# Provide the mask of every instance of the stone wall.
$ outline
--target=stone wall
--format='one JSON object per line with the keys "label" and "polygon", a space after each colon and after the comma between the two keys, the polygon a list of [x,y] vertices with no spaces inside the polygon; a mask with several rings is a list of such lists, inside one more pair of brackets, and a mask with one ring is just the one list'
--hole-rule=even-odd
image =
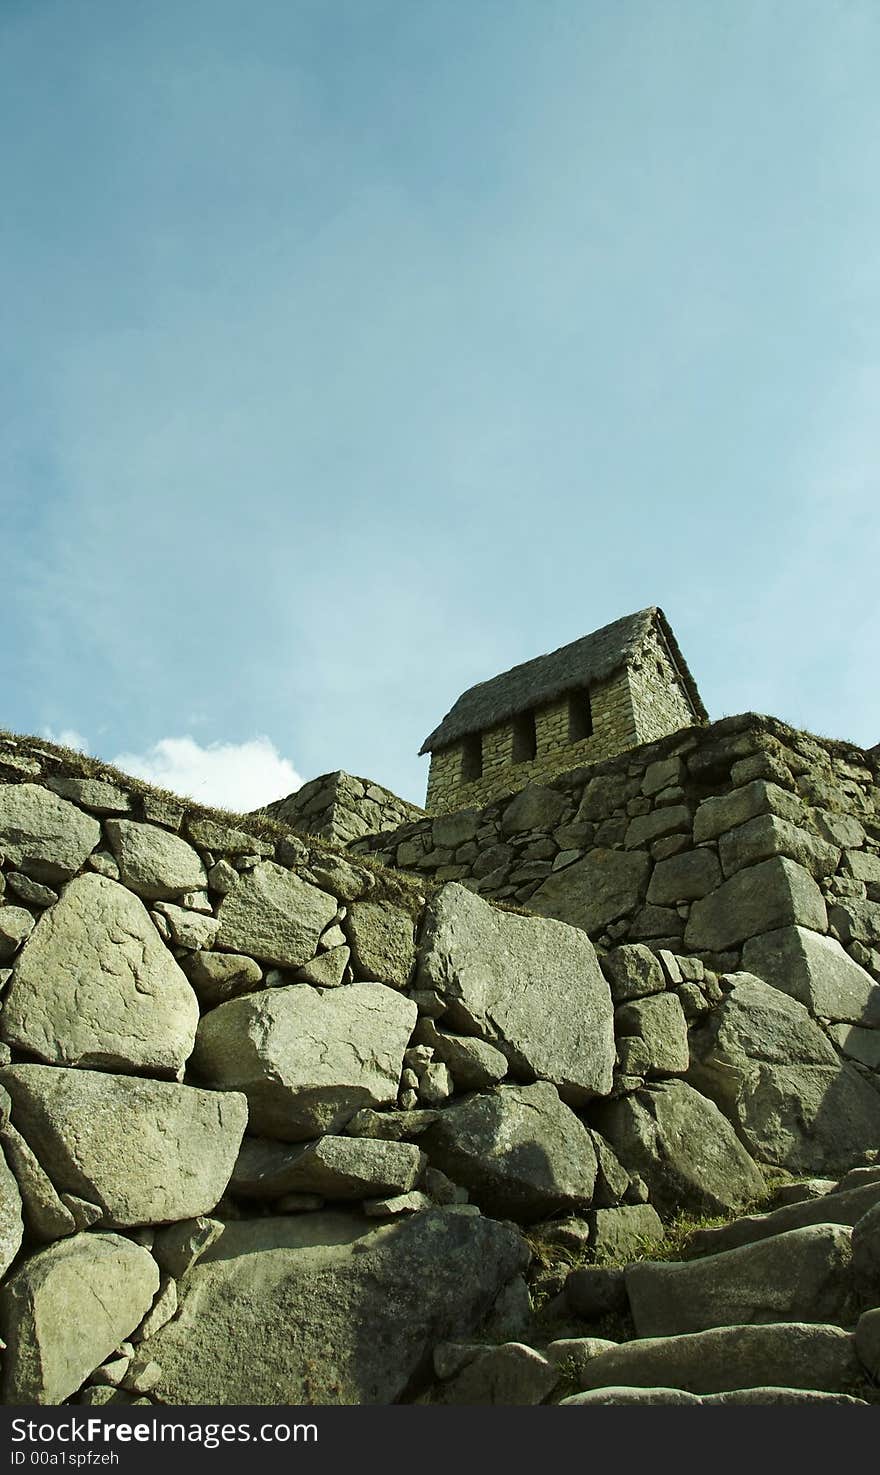
{"label": "stone wall", "polygon": [[749,715],[685,730],[601,764],[569,772],[478,809],[472,807],[355,842],[353,849],[435,881],[458,880],[488,897],[518,904],[584,927],[601,948],[628,940],[709,957],[721,971],[739,966],[749,940],[787,926],[801,926],[838,940],[853,960],[880,979],[880,791],[877,755],[799,733],[772,719]]}
{"label": "stone wall", "polygon": [[470,783],[463,778],[464,741],[432,753],[426,804],[428,811],[439,814],[474,805],[479,806],[492,799],[536,781],[541,781],[574,764],[593,762],[635,745],[640,739],[636,728],[628,671],[623,668],[606,681],[594,683],[590,692],[593,735],[573,743],[569,736],[569,695],[535,710],[536,758],[514,764],[514,724],[510,719],[481,733],[482,777]]}
{"label": "stone wall", "polygon": [[[435,815],[471,806],[479,806],[536,782],[542,782],[577,765],[591,764],[694,724],[694,714],[678,672],[657,629],[650,630],[632,661],[605,680],[592,683],[589,694],[593,734],[574,741],[571,729],[571,703],[582,700],[581,693],[568,693],[523,715],[534,720],[535,757],[517,759],[517,731],[521,718],[507,720],[432,754],[425,808]],[[483,774],[476,780],[467,779],[468,750],[478,742]]]}
{"label": "stone wall", "polygon": [[678,672],[658,629],[655,625],[648,633],[634,656],[628,671],[630,696],[638,743],[651,742],[694,724],[694,714]]}
{"label": "stone wall", "polygon": [[[545,1347],[529,1293],[536,1267],[517,1223],[595,1260],[615,1244],[658,1238],[677,1213],[722,1214],[744,1208],[765,1193],[765,1174],[841,1173],[863,1163],[879,1141],[878,1059],[864,1058],[880,1021],[877,984],[832,938],[787,925],[749,966],[773,977],[721,970],[722,952],[623,944],[598,956],[583,926],[501,910],[466,886],[403,876],[268,824],[248,828],[87,764],[77,774],[52,749],[0,741],[0,1330],[5,1342],[2,1396],[6,1403],[330,1404],[425,1400],[449,1347],[534,1338]],[[671,754],[663,749],[592,777],[623,784],[608,821],[576,816],[588,792],[601,810],[612,792],[583,782],[568,826],[608,825],[623,805],[619,854],[655,864],[701,850],[723,868],[730,859],[715,803],[741,810],[744,790],[773,788],[829,817],[829,848],[848,852],[835,900],[855,928],[875,903],[875,880],[858,880],[877,850],[874,778],[850,755],[827,752],[827,768],[753,719]],[[559,835],[567,788],[530,790],[501,810],[498,844],[515,847],[531,804],[563,805],[544,833]],[[668,848],[680,825],[648,838],[630,825],[691,806],[698,817],[688,851]],[[438,844],[456,851],[476,842],[484,817],[438,817]],[[791,896],[812,881],[803,850],[789,879]],[[724,768],[732,789],[703,802]],[[636,776],[644,805],[620,797]],[[793,786],[781,787],[784,748]],[[778,766],[754,778],[753,760]],[[542,1374],[543,1399],[560,1381]]]}
{"label": "stone wall", "polygon": [[374,782],[338,770],[311,780],[294,793],[268,805],[260,812],[298,832],[323,837],[342,846],[363,835],[391,828],[423,816],[425,812]]}

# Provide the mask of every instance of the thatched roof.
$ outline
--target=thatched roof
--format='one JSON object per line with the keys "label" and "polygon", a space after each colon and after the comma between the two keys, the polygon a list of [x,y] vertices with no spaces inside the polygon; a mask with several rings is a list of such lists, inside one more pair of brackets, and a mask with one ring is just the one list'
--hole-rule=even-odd
{"label": "thatched roof", "polygon": [[709,720],[699,692],[663,611],[655,606],[622,618],[547,655],[532,659],[467,690],[422,745],[421,754],[451,745],[471,732],[482,731],[529,709],[549,703],[568,691],[605,679],[631,661],[653,626],[657,626],[680,676],[698,723]]}

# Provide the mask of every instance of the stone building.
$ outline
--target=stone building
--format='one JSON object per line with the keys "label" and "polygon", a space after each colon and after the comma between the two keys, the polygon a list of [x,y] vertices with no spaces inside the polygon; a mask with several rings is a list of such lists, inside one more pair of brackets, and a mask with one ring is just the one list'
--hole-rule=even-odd
{"label": "stone building", "polygon": [[627,749],[708,720],[698,689],[662,609],[653,606],[622,618],[547,655],[527,661],[464,692],[419,751],[432,754],[425,807],[432,813],[442,813],[485,802],[565,769],[600,761]]}

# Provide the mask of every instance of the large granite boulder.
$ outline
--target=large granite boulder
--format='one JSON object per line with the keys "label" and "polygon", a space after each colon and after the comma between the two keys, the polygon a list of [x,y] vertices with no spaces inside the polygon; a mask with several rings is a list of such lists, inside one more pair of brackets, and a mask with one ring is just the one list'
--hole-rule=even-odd
{"label": "large granite boulder", "polygon": [[865,970],[850,957],[836,939],[799,926],[790,926],[748,940],[744,946],[742,960],[743,970],[759,977],[800,1002],[815,1016],[836,1021],[880,1025],[880,987]]}
{"label": "large granite boulder", "polygon": [[77,872],[100,841],[101,829],[99,822],[70,803],[35,783],[0,786],[0,853],[12,867],[39,881],[52,882],[67,880]]}
{"label": "large granite boulder", "polygon": [[220,929],[216,942],[218,949],[244,954],[279,967],[293,969],[299,968],[315,956],[320,935],[336,915],[338,904],[335,897],[303,880],[293,872],[273,862],[266,861],[245,874],[224,898],[218,910]]}
{"label": "large granite boulder", "polygon": [[473,1213],[434,1209],[387,1227],[373,1228],[361,1216],[327,1212],[294,1217],[273,1217],[231,1222],[190,1273],[182,1295],[180,1314],[150,1339],[150,1355],[163,1369],[155,1392],[166,1403],[271,1405],[390,1404],[401,1396],[417,1374],[426,1371],[433,1346],[439,1341],[464,1339],[475,1329],[504,1285],[528,1263],[528,1250],[513,1226],[487,1220]]}
{"label": "large granite boulder", "polygon": [[105,828],[119,868],[121,881],[139,896],[149,900],[172,899],[188,891],[203,889],[207,883],[206,871],[197,851],[180,837],[152,824],[145,824],[123,819],[107,819]]}
{"label": "large granite boulder", "polygon": [[854,1319],[855,1301],[851,1270],[852,1252],[850,1227],[821,1223],[689,1262],[641,1263],[628,1266],[624,1273],[633,1319],[639,1337],[675,1335],[719,1326],[800,1321],[846,1325]]}
{"label": "large granite boulder", "polygon": [[596,1151],[589,1131],[564,1103],[550,1083],[538,1082],[530,1086],[499,1086],[484,1094],[468,1097],[442,1111],[439,1121],[419,1139],[432,1164],[469,1190],[471,1197],[485,1212],[527,1223],[563,1211],[581,1210],[591,1204],[597,1171]]}
{"label": "large granite boulder", "polygon": [[691,1031],[691,1066],[687,1078],[719,1105],[755,1158],[795,1173],[839,1172],[851,1166],[867,1148],[875,1148],[880,1137],[880,1093],[851,1066],[841,1062],[829,1040],[803,1005],[760,979],[744,973],[730,976],[724,1000]]}
{"label": "large granite boulder", "polygon": [[852,1333],[832,1325],[794,1323],[722,1326],[679,1336],[645,1337],[603,1352],[585,1365],[578,1380],[583,1389],[615,1385],[676,1388],[700,1394],[763,1386],[844,1391],[860,1380],[861,1370]]}
{"label": "large granite boulder", "polygon": [[116,1071],[141,1070],[173,1076],[183,1067],[193,1048],[199,1013],[197,997],[174,958],[164,945],[142,902],[122,885],[91,872],[70,881],[59,901],[42,915],[16,963],[0,1020],[2,1039],[52,1064],[95,1066]]}
{"label": "large granite boulder", "polygon": [[231,1175],[248,1118],[243,1096],[127,1076],[30,1064],[0,1069],[0,1082],[12,1097],[14,1122],[58,1191],[76,1196],[100,1208],[102,1223],[122,1227],[173,1221],[203,1214],[216,1205]]}
{"label": "large granite boulder", "polygon": [[599,933],[611,922],[633,911],[644,899],[651,871],[650,857],[642,851],[622,851],[596,847],[582,859],[550,875],[529,900],[529,909],[541,915],[555,918],[593,934]]}
{"label": "large granite boulder", "polygon": [[66,1401],[140,1323],[159,1287],[159,1268],[147,1250],[120,1235],[104,1233],[81,1233],[51,1245],[30,1257],[0,1290],[0,1327],[8,1349],[4,1358],[3,1403],[17,1405],[56,1405]]}
{"label": "large granite boulder", "polygon": [[823,932],[827,930],[827,911],[821,892],[814,879],[805,868],[786,858],[773,858],[739,871],[710,894],[693,903],[684,936],[685,946],[690,952],[723,951],[734,947],[751,937],[790,925],[797,925]]}
{"label": "large granite boulder", "polygon": [[414,1143],[328,1135],[303,1146],[290,1145],[269,1139],[245,1138],[230,1183],[230,1193],[241,1198],[273,1199],[292,1192],[320,1195],[328,1199],[360,1199],[408,1192],[416,1186],[425,1162],[425,1156]]}
{"label": "large granite boulder", "polygon": [[647,1184],[652,1203],[667,1216],[684,1211],[699,1215],[714,1215],[743,1207],[762,1193],[765,1184],[759,1170],[716,1105],[683,1081],[672,1080],[647,1084],[645,1088],[598,1106],[592,1114],[593,1123],[605,1136],[628,1171],[639,1174]]}
{"label": "large granite boulder", "polygon": [[667,992],[626,1003],[616,1010],[615,1023],[620,1045],[624,1038],[638,1038],[649,1063],[646,1075],[667,1075],[682,1074],[688,1070],[689,1050],[687,1024],[681,1003],[675,993]]}
{"label": "large granite boulder", "polygon": [[389,901],[355,901],[349,908],[344,930],[351,946],[351,954],[357,977],[384,982],[403,989],[409,982],[415,966],[414,926],[412,917]]}
{"label": "large granite boulder", "polygon": [[794,825],[800,824],[804,817],[804,805],[799,796],[790,793],[773,783],[758,778],[725,794],[708,796],[698,807],[694,820],[694,842],[698,844],[718,837],[741,826],[759,814],[774,814]]}
{"label": "large granite boulder", "polygon": [[230,1000],[204,1016],[198,1029],[194,1064],[204,1080],[223,1089],[244,1091],[248,1102],[253,1133],[295,1142],[338,1130],[362,1107],[392,1102],[397,1096],[405,1051],[418,1015],[416,1005],[396,990],[379,983],[361,983],[324,991],[304,983],[265,990]]}
{"label": "large granite boulder", "polygon": [[573,1101],[608,1092],[611,1086],[614,1061],[613,1015],[610,992],[589,938],[578,930],[544,918],[522,917],[501,911],[454,882],[444,887],[429,905],[419,948],[418,987],[436,990],[448,1004],[444,1023],[486,1039],[503,1052],[515,1070],[553,1082]]}
{"label": "large granite boulder", "polygon": [[725,1225],[707,1227],[697,1231],[689,1238],[689,1249],[702,1253],[716,1253],[809,1225],[821,1223],[835,1223],[853,1226],[876,1205],[880,1204],[880,1179],[861,1183],[843,1191],[835,1191],[782,1205],[770,1212],[743,1216]]}

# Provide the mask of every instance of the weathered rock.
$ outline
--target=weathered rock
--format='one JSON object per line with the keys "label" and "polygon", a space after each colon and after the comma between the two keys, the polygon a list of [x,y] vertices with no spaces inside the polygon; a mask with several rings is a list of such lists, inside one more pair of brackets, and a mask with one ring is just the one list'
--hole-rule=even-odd
{"label": "weathered rock", "polygon": [[116,785],[107,781],[86,777],[48,776],[44,781],[46,787],[64,799],[73,801],[83,808],[102,815],[125,814],[131,810],[130,796]]}
{"label": "weathered rock", "polygon": [[191,1219],[172,1224],[158,1231],[153,1246],[153,1255],[162,1270],[177,1281],[183,1280],[204,1252],[223,1234],[224,1225],[221,1221],[204,1216],[197,1216]]}
{"label": "weathered rock", "polygon": [[271,854],[275,844],[271,841],[266,842],[253,835],[242,830],[202,816],[189,816],[186,821],[185,829],[193,844],[221,855]]}
{"label": "weathered rock", "polygon": [[429,1210],[435,1207],[437,1202],[422,1191],[414,1190],[404,1193],[377,1198],[365,1199],[362,1205],[363,1211],[367,1217],[378,1219],[394,1219]]}
{"label": "weathered rock", "polygon": [[597,1208],[608,1208],[618,1205],[632,1189],[630,1176],[617,1157],[610,1145],[598,1131],[589,1128],[596,1152],[598,1168],[592,1204]]}
{"label": "weathered rock", "polygon": [[751,1388],[700,1396],[678,1389],[656,1388],[634,1388],[617,1386],[589,1390],[560,1401],[559,1406],[685,1405],[690,1406],[767,1405],[805,1405],[867,1406],[866,1401],[845,1394],[829,1393],[823,1391],[780,1388]]}
{"label": "weathered rock", "polygon": [[659,862],[654,868],[647,894],[647,901],[651,904],[661,906],[699,899],[715,889],[722,882],[721,869],[717,857],[711,849],[702,848],[695,850],[682,852]]}
{"label": "weathered rock", "polygon": [[689,808],[685,805],[672,805],[657,808],[646,814],[633,817],[627,826],[624,843],[627,849],[633,849],[672,834],[690,834],[692,818]]}
{"label": "weathered rock", "polygon": [[336,897],[304,881],[299,876],[272,862],[263,862],[242,877],[237,886],[223,898],[218,911],[220,927],[216,945],[223,950],[242,953],[283,968],[297,969],[315,956],[320,935],[337,913]]}
{"label": "weathered rock", "polygon": [[854,1301],[851,1271],[851,1228],[821,1223],[689,1262],[641,1263],[628,1266],[623,1274],[638,1337],[674,1335],[720,1326],[799,1321],[845,1325],[853,1319]]}
{"label": "weathered rock", "polygon": [[10,961],[18,951],[22,944],[32,933],[34,926],[34,918],[29,910],[12,905],[3,905],[0,909],[0,962]]}
{"label": "weathered rock", "polygon": [[832,1020],[880,1024],[880,987],[865,970],[852,960],[836,940],[802,927],[791,926],[748,940],[743,949],[742,970],[756,975],[806,1006],[813,1015]]}
{"label": "weathered rock", "polygon": [[501,1050],[515,1069],[553,1082],[574,1100],[610,1090],[614,1060],[613,1021],[610,993],[589,939],[577,930],[552,921],[500,912],[459,884],[445,886],[428,907],[419,953],[419,987],[436,989],[448,1002],[447,1022],[467,1033],[478,1033]]}
{"label": "weathered rock", "polygon": [[432,1346],[440,1340],[463,1340],[486,1313],[501,1287],[527,1264],[528,1251],[513,1227],[452,1210],[430,1210],[377,1228],[359,1216],[327,1212],[291,1218],[279,1217],[233,1222],[190,1273],[182,1296],[180,1315],[150,1339],[150,1353],[164,1371],[156,1392],[163,1401],[175,1404],[387,1404],[395,1401],[426,1362]]}
{"label": "weathered rock", "polygon": [[730,988],[721,1004],[692,1029],[689,1080],[717,1102],[755,1157],[793,1172],[818,1173],[844,1170],[867,1148],[875,1146],[880,1134],[880,1094],[850,1066],[840,1062],[834,1048],[802,1004],[748,973],[729,977]]}
{"label": "weathered rock", "polygon": [[769,1210],[822,1197],[835,1190],[839,1185],[832,1178],[810,1178],[788,1182],[784,1182],[777,1186],[766,1200]]}
{"label": "weathered rock", "polygon": [[497,1048],[478,1038],[451,1034],[441,1029],[429,1018],[420,1019],[414,1038],[434,1051],[436,1058],[448,1067],[459,1091],[479,1090],[500,1082],[507,1073],[507,1058]]}
{"label": "weathered rock", "polygon": [[579,1393],[560,1400],[558,1407],[648,1405],[699,1406],[704,1400],[682,1390],[663,1388],[634,1388],[622,1386],[595,1389]]}
{"label": "weathered rock", "polygon": [[4,1275],[18,1252],[23,1236],[22,1200],[15,1174],[11,1170],[1,1149],[0,1152],[0,1278]]}
{"label": "weathered rock", "polygon": [[165,1325],[176,1313],[178,1306],[177,1281],[169,1275],[162,1277],[159,1291],[148,1313],[132,1335],[132,1341],[139,1342],[147,1340]]}
{"label": "weathered rock", "polygon": [[609,983],[613,1002],[617,1005],[654,994],[663,993],[666,985],[662,968],[655,954],[645,944],[628,944],[612,949],[601,958],[602,970]]}
{"label": "weathered rock", "polygon": [[348,946],[338,946],[321,953],[297,971],[296,975],[297,979],[321,987],[338,987],[343,983],[350,961],[350,950]]}
{"label": "weathered rock", "polygon": [[311,867],[311,875],[319,886],[328,891],[345,903],[356,901],[372,890],[375,884],[375,878],[371,871],[354,866],[339,856],[324,856],[313,860]]}
{"label": "weathered rock", "polygon": [[693,903],[685,932],[685,944],[688,949],[699,952],[724,951],[752,937],[793,924],[824,932],[827,928],[827,912],[820,890],[808,871],[787,858],[773,858],[738,872],[709,895]]}
{"label": "weathered rock", "polygon": [[875,945],[880,935],[880,901],[852,899],[832,905],[829,912],[829,920],[844,945],[848,946],[854,942]]}
{"label": "weathered rock", "polygon": [[719,843],[719,856],[725,877],[730,877],[741,869],[774,856],[785,856],[807,869],[813,876],[820,877],[833,874],[840,858],[840,850],[809,831],[773,815],[762,815],[721,836]]}
{"label": "weathered rock", "polygon": [[159,1285],[159,1270],[148,1252],[120,1235],[88,1232],[57,1242],[30,1257],[0,1291],[3,1334],[9,1347],[4,1360],[3,1402],[14,1404],[59,1404],[68,1398],[142,1320]]}
{"label": "weathered rock", "polygon": [[768,813],[774,814],[796,825],[804,821],[803,801],[772,783],[756,780],[724,795],[714,795],[704,800],[697,810],[694,821],[694,840],[696,844],[713,839],[742,825],[757,815]]}
{"label": "weathered rock", "polygon": [[6,872],[5,878],[8,889],[21,899],[36,908],[41,909],[54,904],[58,899],[58,892],[22,873],[12,872]]}
{"label": "weathered rock", "polygon": [[866,1212],[855,1224],[852,1237],[853,1259],[853,1273],[860,1292],[869,1305],[880,1305],[880,1207],[876,1206]]}
{"label": "weathered rock", "polygon": [[237,1196],[252,1198],[275,1198],[292,1191],[319,1194],[328,1199],[354,1199],[404,1193],[415,1187],[425,1162],[425,1155],[412,1143],[343,1136],[325,1136],[303,1147],[292,1147],[270,1140],[245,1138],[230,1183],[230,1191]]}
{"label": "weathered rock", "polygon": [[247,1120],[245,1099],[232,1093],[210,1092],[176,1084],[82,1070],[64,1070],[42,1065],[15,1065],[0,1070],[0,1081],[12,1096],[14,1121],[58,1191],[72,1193],[101,1207],[105,1223],[121,1227],[170,1221],[198,1215],[215,1205],[229,1180]]}
{"label": "weathered rock", "polygon": [[763,1176],[718,1108],[684,1081],[653,1082],[640,1091],[601,1105],[594,1110],[594,1123],[609,1140],[621,1161],[632,1172],[637,1172],[647,1183],[653,1203],[666,1215],[686,1211],[699,1215],[712,1215],[740,1208],[759,1196],[763,1189]]}
{"label": "weathered rock", "polygon": [[633,910],[644,898],[651,869],[651,859],[643,852],[614,850],[597,847],[581,860],[549,876],[530,899],[529,907],[540,915],[552,917],[593,934],[600,932],[609,923]]}
{"label": "weathered rock", "polygon": [[618,1344],[611,1340],[598,1337],[572,1337],[558,1339],[548,1344],[544,1351],[547,1359],[561,1369],[569,1378],[573,1378],[579,1382],[582,1374],[588,1363],[603,1353],[613,1350]]}
{"label": "weathered rock", "polygon": [[559,1366],[530,1347],[518,1342],[508,1342],[495,1347],[482,1348],[455,1376],[444,1384],[431,1402],[443,1404],[477,1406],[534,1406],[543,1403],[561,1378]]}
{"label": "weathered rock", "polygon": [[12,866],[37,880],[51,883],[68,879],[80,869],[101,839],[100,823],[70,803],[35,783],[0,786],[0,852]]}
{"label": "weathered rock", "polygon": [[664,1235],[663,1225],[655,1209],[649,1203],[595,1210],[591,1215],[592,1229],[591,1250],[597,1260],[634,1258],[643,1251],[646,1244],[655,1244],[662,1240]]}
{"label": "weathered rock", "polygon": [[[70,1208],[65,1205],[22,1135],[9,1123],[0,1131],[6,1161],[12,1170],[20,1195],[19,1230],[18,1237],[21,1242],[20,1222],[22,1209],[29,1235],[38,1242],[46,1242],[71,1234],[79,1227]],[[3,1217],[7,1221],[11,1219],[12,1196],[7,1192],[2,1195],[6,1210]],[[14,1256],[14,1251],[0,1272],[1,1276]],[[8,1243],[8,1237],[0,1233],[0,1244]],[[4,1255],[0,1250],[0,1265]]]}
{"label": "weathered rock", "polygon": [[729,1325],[678,1336],[647,1337],[609,1350],[585,1363],[579,1377],[584,1389],[613,1385],[676,1388],[695,1393],[714,1393],[762,1385],[844,1392],[861,1374],[852,1334],[836,1326],[796,1322],[773,1325]]}
{"label": "weathered rock", "polygon": [[880,1030],[870,1029],[840,1023],[828,1026],[828,1034],[845,1056],[854,1061],[859,1062],[874,1071],[880,1071]]}
{"label": "weathered rock", "polygon": [[873,1308],[863,1313],[856,1324],[855,1333],[855,1341],[856,1351],[862,1364],[874,1381],[880,1380],[880,1308]]}
{"label": "weathered rock", "polygon": [[228,1001],[203,1017],[198,1031],[194,1062],[203,1079],[226,1090],[242,1090],[248,1098],[251,1130],[258,1134],[296,1141],[339,1130],[361,1107],[391,1102],[396,1098],[405,1050],[417,1017],[416,1005],[398,992],[380,983],[360,983],[321,993],[306,983],[266,990]]}
{"label": "weathered rock", "polygon": [[139,896],[149,900],[172,899],[190,890],[200,890],[207,885],[206,870],[197,852],[178,836],[170,834],[152,824],[145,824],[123,819],[107,819],[105,828],[113,852],[119,866],[122,882]]}
{"label": "weathered rock", "polygon": [[370,1108],[362,1108],[345,1125],[346,1135],[396,1141],[408,1140],[418,1137],[439,1119],[439,1111],[432,1109],[378,1112]]}
{"label": "weathered rock", "polygon": [[880,1182],[869,1182],[842,1192],[834,1192],[779,1207],[769,1213],[744,1216],[726,1225],[699,1230],[689,1239],[689,1248],[700,1253],[715,1253],[810,1225],[834,1223],[852,1226],[876,1204],[880,1203]]}
{"label": "weathered rock", "polygon": [[405,988],[410,981],[415,965],[415,948],[413,919],[405,912],[387,901],[357,901],[350,906],[345,924],[357,977],[381,981],[398,988]]}
{"label": "weathered rock", "polygon": [[623,1311],[628,1305],[625,1277],[622,1270],[598,1266],[586,1266],[569,1272],[564,1287],[564,1298],[569,1308],[577,1315],[588,1321],[596,1320],[608,1314]]}
{"label": "weathered rock", "polygon": [[217,919],[200,911],[166,902],[158,901],[155,910],[166,919],[171,935],[171,939],[175,946],[192,950],[210,949],[213,945],[219,930],[219,923]]}
{"label": "weathered rock", "polygon": [[193,988],[206,1011],[231,998],[256,991],[262,987],[262,970],[254,959],[236,953],[197,952],[184,960],[184,968]]}
{"label": "weathered rock", "polygon": [[506,837],[522,833],[551,830],[559,819],[565,806],[564,796],[557,790],[537,784],[529,784],[523,789],[505,806],[501,820],[501,831]]}
{"label": "weathered rock", "polygon": [[95,1066],[123,1071],[144,1070],[175,1076],[192,1052],[198,1020],[198,1002],[184,974],[162,942],[141,901],[123,886],[90,871],[68,883],[59,902],[42,915],[17,961],[0,1020],[0,1033],[5,1041],[53,1064]]}
{"label": "weathered rock", "polygon": [[596,1175],[596,1154],[590,1134],[573,1112],[561,1102],[552,1084],[540,1082],[528,1087],[499,1086],[484,1095],[470,1097],[445,1109],[437,1122],[420,1140],[432,1164],[466,1187],[474,1201],[486,1212],[527,1222],[564,1210],[586,1207],[591,1201]]}
{"label": "weathered rock", "polygon": [[631,1002],[617,1009],[615,1022],[619,1036],[638,1036],[644,1043],[649,1064],[647,1073],[661,1075],[682,1074],[688,1070],[689,1054],[687,1022],[679,999],[674,993],[665,993]]}

